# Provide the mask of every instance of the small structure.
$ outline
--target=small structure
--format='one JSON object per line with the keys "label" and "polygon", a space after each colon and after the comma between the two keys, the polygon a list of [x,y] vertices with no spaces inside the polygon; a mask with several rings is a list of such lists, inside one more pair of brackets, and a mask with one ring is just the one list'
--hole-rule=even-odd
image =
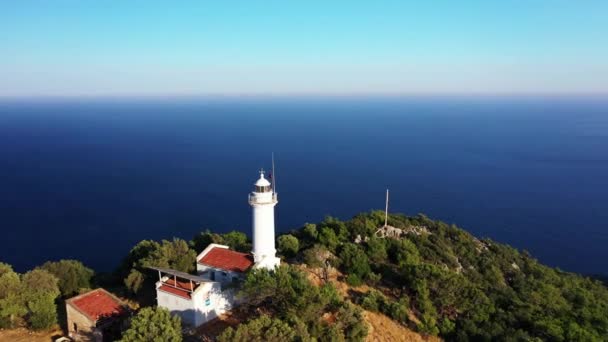
{"label": "small structure", "polygon": [[201,252],[197,257],[197,273],[202,277],[211,281],[218,281],[224,285],[236,282],[244,277],[244,273],[251,268],[254,263],[253,258],[251,254],[237,252],[229,249],[227,245],[211,244]]}
{"label": "small structure", "polygon": [[377,230],[375,233],[375,236],[381,238],[400,238],[403,234],[404,233],[402,229],[391,226],[385,225]]}
{"label": "small structure", "polygon": [[157,306],[166,308],[173,314],[180,316],[183,324],[195,327],[215,318],[230,308],[233,300],[232,293],[223,293],[220,282],[208,280],[202,277],[166,268],[151,267],[149,268],[158,271],[159,276],[159,280],[156,284],[157,298]]}
{"label": "small structure", "polygon": [[99,288],[66,300],[67,327],[69,336],[76,341],[110,341],[119,338],[123,324],[123,318],[129,314],[130,310],[120,299],[103,289]]}
{"label": "small structure", "polygon": [[389,226],[385,226],[380,228],[375,232],[375,236],[381,238],[399,238],[403,237],[407,235],[431,235],[431,233],[426,226],[413,226],[411,225],[402,229]]}

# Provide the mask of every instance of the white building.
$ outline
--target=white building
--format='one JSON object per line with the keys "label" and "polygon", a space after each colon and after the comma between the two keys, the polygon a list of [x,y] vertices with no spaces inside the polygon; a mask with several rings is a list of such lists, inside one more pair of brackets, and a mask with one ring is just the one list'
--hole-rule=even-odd
{"label": "white building", "polygon": [[211,244],[197,256],[197,273],[204,278],[213,281],[218,281],[224,286],[236,282],[244,277],[245,272],[251,268],[254,262],[251,254],[238,252],[230,250],[228,246],[216,244]]}
{"label": "white building", "polygon": [[231,308],[230,299],[223,292],[220,282],[212,281],[193,275],[186,273],[164,268],[151,267],[159,272],[159,280],[156,284],[157,296],[157,306],[166,308],[173,314],[180,316],[183,324],[191,326],[198,326],[218,316]]}
{"label": "white building", "polygon": [[216,244],[210,244],[196,258],[198,276],[163,268],[150,267],[159,272],[159,280],[156,284],[158,306],[167,308],[173,313],[181,317],[184,324],[198,326],[214,318],[237,305],[234,284],[238,284],[248,270],[253,267],[274,270],[280,263],[280,259],[276,257],[274,217],[274,207],[278,203],[277,196],[270,182],[264,178],[264,172],[260,170],[260,177],[255,184],[254,191],[249,194],[249,203],[252,207],[252,225],[253,249],[251,253],[243,253],[230,250],[228,246]]}

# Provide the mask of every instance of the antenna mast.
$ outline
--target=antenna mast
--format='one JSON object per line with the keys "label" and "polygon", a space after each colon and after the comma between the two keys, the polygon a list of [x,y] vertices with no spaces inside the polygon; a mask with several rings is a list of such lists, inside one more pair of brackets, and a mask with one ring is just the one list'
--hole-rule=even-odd
{"label": "antenna mast", "polygon": [[387,227],[388,215],[388,211],[389,193],[389,189],[387,189],[386,192],[386,197],[385,214],[385,222],[384,226]]}
{"label": "antenna mast", "polygon": [[274,153],[273,151],[271,155],[272,161],[272,185],[273,193],[276,193],[276,177],[275,170],[274,157]]}

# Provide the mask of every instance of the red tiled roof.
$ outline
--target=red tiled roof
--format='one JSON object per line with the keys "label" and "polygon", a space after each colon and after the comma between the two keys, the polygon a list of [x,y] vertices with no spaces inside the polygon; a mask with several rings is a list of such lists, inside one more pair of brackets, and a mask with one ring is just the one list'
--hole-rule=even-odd
{"label": "red tiled roof", "polygon": [[190,287],[191,283],[190,282],[176,281],[172,278],[170,278],[162,282],[164,283],[160,287],[160,289],[166,292],[188,299],[190,299],[192,290],[196,290],[198,286],[196,283],[192,283],[192,288]]}
{"label": "red tiled roof", "polygon": [[94,321],[97,321],[101,318],[116,316],[126,313],[126,310],[123,304],[118,300],[107,292],[101,289],[97,289],[77,297],[73,300],[70,301],[71,304]]}
{"label": "red tiled roof", "polygon": [[198,261],[198,263],[221,269],[238,272],[244,272],[253,265],[253,258],[250,254],[242,253],[219,247],[214,247]]}
{"label": "red tiled roof", "polygon": [[[195,290],[198,286],[196,283],[188,281],[183,281],[177,280],[176,282],[174,278],[169,278],[162,283],[177,287],[182,289],[191,291]],[[192,283],[192,288],[191,286]]]}
{"label": "red tiled roof", "polygon": [[187,299],[191,299],[191,293],[188,291],[181,289],[180,289],[163,284],[158,288],[161,290],[178,296]]}

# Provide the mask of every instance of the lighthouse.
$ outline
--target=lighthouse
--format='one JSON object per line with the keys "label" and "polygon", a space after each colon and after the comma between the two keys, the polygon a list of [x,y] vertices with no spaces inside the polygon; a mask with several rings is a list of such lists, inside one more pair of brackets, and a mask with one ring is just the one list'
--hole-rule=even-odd
{"label": "lighthouse", "polygon": [[278,202],[277,195],[270,183],[264,176],[264,171],[260,169],[260,176],[254,186],[254,191],[249,194],[249,203],[252,208],[252,227],[253,245],[252,254],[254,259],[255,267],[272,270],[280,264],[280,259],[276,257],[275,240],[274,207]]}

